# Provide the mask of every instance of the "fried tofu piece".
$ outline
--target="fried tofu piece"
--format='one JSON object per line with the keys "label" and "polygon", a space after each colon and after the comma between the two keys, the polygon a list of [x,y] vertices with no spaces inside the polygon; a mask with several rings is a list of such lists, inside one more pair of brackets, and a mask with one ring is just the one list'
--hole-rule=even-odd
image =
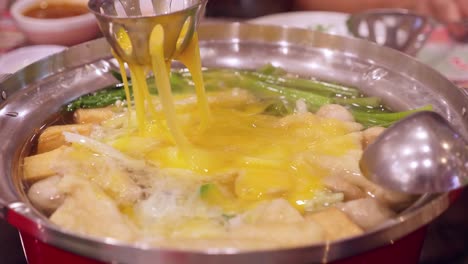
{"label": "fried tofu piece", "polygon": [[358,235],[363,233],[363,230],[357,225],[344,213],[335,207],[331,207],[326,209],[306,216],[306,219],[314,221],[322,227],[325,233],[326,239],[330,241],[334,240],[343,239],[349,237]]}
{"label": "fried tofu piece", "polygon": [[337,176],[336,175],[332,175],[323,179],[323,182],[325,186],[326,187],[334,192],[339,193],[343,193],[344,195],[344,200],[347,201],[366,197],[368,195],[358,186],[347,181],[346,178]]}
{"label": "fried tofu piece", "polygon": [[259,240],[266,241],[278,247],[282,247],[303,246],[321,242],[326,238],[326,234],[319,224],[311,221],[304,221],[293,223],[264,223],[260,225],[246,224],[235,227],[229,230],[229,237],[234,239],[253,240]]}
{"label": "fried tofu piece", "polygon": [[111,109],[107,108],[95,108],[91,109],[77,109],[74,113],[74,122],[78,124],[99,124],[104,121],[110,119],[114,114],[114,113]]}
{"label": "fried tofu piece", "polygon": [[51,151],[31,156],[24,158],[23,169],[23,176],[25,180],[32,181],[37,181],[51,176],[56,175],[56,171],[54,170],[54,166],[59,163],[65,150],[67,147],[63,146],[58,148]]}
{"label": "fried tofu piece", "polygon": [[376,126],[374,127],[370,127],[363,131],[363,135],[362,144],[364,149],[371,144],[384,132],[385,128],[384,127],[380,127]]}
{"label": "fried tofu piece", "polygon": [[63,125],[51,126],[44,130],[39,137],[38,142],[37,153],[44,153],[55,149],[61,146],[69,144],[65,140],[64,135],[63,137],[63,132],[67,132],[76,133],[81,135],[88,136],[91,132],[92,128],[92,124],[72,124],[68,125]]}
{"label": "fried tofu piece", "polygon": [[376,199],[372,198],[363,198],[349,201],[340,205],[339,208],[352,219],[354,223],[358,224],[359,226],[365,230],[371,229],[377,226],[387,220],[395,216],[395,213]]}
{"label": "fried tofu piece", "polygon": [[136,237],[137,229],[127,217],[119,211],[118,205],[97,186],[86,180],[72,176],[65,176],[58,186],[59,190],[66,194],[65,202],[54,212],[50,218],[52,222],[68,230],[72,230],[77,233],[99,237],[108,237],[118,239],[127,242],[133,242]]}

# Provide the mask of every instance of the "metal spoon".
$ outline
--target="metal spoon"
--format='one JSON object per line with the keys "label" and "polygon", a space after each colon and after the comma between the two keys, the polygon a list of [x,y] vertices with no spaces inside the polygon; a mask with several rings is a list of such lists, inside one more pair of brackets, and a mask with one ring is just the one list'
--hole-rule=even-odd
{"label": "metal spoon", "polygon": [[444,192],[459,188],[468,184],[468,145],[461,135],[455,131],[445,119],[437,113],[425,111],[414,114],[398,122],[389,128],[373,143],[366,148],[360,161],[361,172],[371,180],[385,188],[403,192],[416,194]]}

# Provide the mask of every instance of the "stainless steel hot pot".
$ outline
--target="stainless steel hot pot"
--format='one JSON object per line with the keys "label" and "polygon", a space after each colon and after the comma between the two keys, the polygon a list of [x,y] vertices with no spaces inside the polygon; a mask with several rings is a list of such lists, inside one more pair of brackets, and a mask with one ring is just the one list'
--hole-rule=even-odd
{"label": "stainless steel hot pot", "polygon": [[[378,228],[361,236],[331,243],[299,248],[239,253],[235,252],[196,252],[178,251],[159,248],[143,248],[120,243],[110,239],[95,239],[76,235],[53,225],[29,204],[18,172],[27,142],[49,118],[57,113],[63,104],[80,95],[96,90],[115,81],[109,72],[115,67],[110,60],[110,49],[104,39],[98,39],[72,48],[27,67],[0,84],[0,139],[0,200],[1,216],[20,230],[29,263],[129,263],[205,263],[318,263],[338,261],[342,263],[416,263],[424,236],[424,227],[445,210],[451,203],[450,194],[425,195],[394,219],[383,224]],[[365,93],[382,97],[387,104],[396,109],[402,109],[430,104],[440,113],[453,123],[462,135],[468,136],[468,100],[460,90],[436,71],[399,52],[364,41],[297,29],[241,24],[208,24],[200,28],[200,40],[203,65],[209,67],[255,68],[269,62],[285,68],[291,72],[360,87]]]}

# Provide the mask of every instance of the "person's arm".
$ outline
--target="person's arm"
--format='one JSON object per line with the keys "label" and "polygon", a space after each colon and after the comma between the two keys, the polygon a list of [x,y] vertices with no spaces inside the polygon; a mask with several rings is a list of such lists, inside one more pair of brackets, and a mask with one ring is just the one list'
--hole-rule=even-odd
{"label": "person's arm", "polygon": [[367,9],[380,8],[399,8],[414,9],[417,2],[422,0],[356,0],[295,0],[295,9],[300,10],[309,10],[332,11],[343,12],[350,13],[362,11]]}
{"label": "person's arm", "polygon": [[468,0],[325,0],[295,0],[295,10],[311,10],[332,11],[352,13],[375,8],[405,8],[424,15],[432,16],[442,22],[453,22],[468,18]]}
{"label": "person's arm", "polygon": [[416,12],[423,14],[430,15],[442,22],[455,22],[460,21],[468,17],[468,0],[417,0]]}

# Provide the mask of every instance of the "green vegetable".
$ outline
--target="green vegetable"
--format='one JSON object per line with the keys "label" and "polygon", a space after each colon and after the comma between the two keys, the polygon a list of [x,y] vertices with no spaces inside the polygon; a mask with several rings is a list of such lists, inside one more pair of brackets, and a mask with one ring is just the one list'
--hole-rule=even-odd
{"label": "green vegetable", "polygon": [[371,109],[378,108],[382,106],[381,101],[381,99],[377,97],[361,97],[357,98],[333,98],[332,101],[333,103],[343,105],[348,105],[355,108],[364,108]]}
{"label": "green vegetable", "polygon": [[119,72],[113,71],[111,73],[115,79],[116,78],[120,83],[123,83],[123,78],[122,76]]}
{"label": "green vegetable", "polygon": [[285,75],[286,73],[286,71],[280,67],[276,67],[271,64],[272,63],[268,63],[258,69],[258,72],[269,75]]}
{"label": "green vegetable", "polygon": [[247,72],[243,73],[253,76],[258,79],[268,83],[273,84],[284,86],[297,89],[301,89],[310,92],[312,91],[321,94],[336,96],[338,95],[347,96],[359,96],[360,94],[359,90],[355,88],[347,87],[341,85],[319,81],[315,80],[282,76],[269,75],[257,72]]}
{"label": "green vegetable", "polygon": [[212,183],[207,183],[209,184],[203,184],[200,188],[199,190],[200,198],[205,202],[212,205],[217,205],[222,206],[229,202],[231,202],[229,198],[223,191],[221,187],[216,184]]}
{"label": "green vegetable", "polygon": [[222,216],[224,221],[228,221],[233,218],[236,217],[236,214],[224,214],[224,213],[220,216]]}
{"label": "green vegetable", "polygon": [[290,101],[296,101],[299,99],[303,99],[312,111],[316,111],[321,106],[332,102],[330,98],[325,96],[319,95],[309,92],[289,88],[273,84],[269,84],[253,78],[246,76],[239,75],[240,81],[243,85],[240,87],[245,87],[261,95],[266,96],[281,96]]}
{"label": "green vegetable", "polygon": [[[387,126],[412,113],[419,111],[432,109],[431,105],[412,110],[394,113],[383,107],[379,98],[375,97],[366,97],[355,88],[316,80],[289,76],[283,69],[268,64],[256,71],[217,69],[210,69],[203,72],[206,90],[214,90],[229,89],[237,87],[247,89],[262,98],[272,102],[265,110],[266,114],[281,116],[293,113],[297,99],[303,99],[310,111],[315,112],[323,105],[333,103],[343,105],[349,109],[357,121],[367,127],[372,126]],[[83,96],[72,102],[67,107],[68,112],[80,108],[91,108],[104,107],[112,104],[119,100],[125,100],[125,94],[122,83],[104,89],[98,92]],[[171,73],[170,80],[173,93],[185,93],[194,91],[190,73],[186,71],[180,71]],[[150,94],[157,94],[154,78],[150,77],[147,81]],[[118,80],[122,80],[120,74],[113,72],[114,77]],[[133,87],[130,79],[129,86]]]}
{"label": "green vegetable", "polygon": [[[355,88],[345,88],[347,87],[331,84],[327,84],[313,80],[297,79],[303,89],[297,89],[290,87],[295,83],[289,79],[284,78],[278,79],[274,79],[258,73],[243,71],[221,70],[209,70],[203,74],[206,82],[213,85],[217,82],[217,86],[240,87],[248,89],[259,95],[264,97],[273,96],[271,97],[281,96],[285,99],[291,101],[295,101],[299,99],[303,99],[311,111],[315,111],[325,104],[335,103],[356,108],[375,108],[381,106],[380,99],[375,97],[334,97],[344,93],[355,96],[361,96]],[[283,83],[288,86],[278,84]],[[307,90],[307,86],[312,89]],[[269,79],[269,82],[264,81]]]}
{"label": "green vegetable", "polygon": [[[68,104],[65,110],[70,112],[80,108],[98,108],[108,106],[113,104],[118,101],[126,100],[125,90],[123,84],[119,83],[120,84],[112,85],[107,87],[102,90],[89,94],[82,96]],[[170,82],[173,92],[180,93],[192,91],[193,89],[187,78],[185,78],[179,73],[175,72],[171,74]],[[157,95],[158,93],[153,76],[147,79],[148,88],[151,94]],[[122,77],[119,73],[113,72],[112,73],[117,80],[122,80]],[[129,78],[129,85],[131,97],[133,100],[132,85],[131,81]]]}
{"label": "green vegetable", "polygon": [[411,114],[421,111],[433,111],[432,105],[428,105],[415,109],[406,111],[390,113],[369,113],[358,111],[351,111],[356,121],[362,124],[366,127],[375,126],[380,126],[387,127],[391,125],[395,122]]}
{"label": "green vegetable", "polygon": [[213,190],[217,188],[217,186],[213,184],[209,183],[210,184],[204,184],[200,186],[199,193],[201,197],[205,197]]}
{"label": "green vegetable", "polygon": [[113,104],[117,101],[123,101],[126,97],[125,92],[123,86],[112,86],[91,94],[85,95],[70,103],[66,107],[66,111],[73,111],[79,108],[95,108],[104,107]]}
{"label": "green vegetable", "polygon": [[289,101],[285,100],[277,99],[275,100],[271,100],[271,104],[270,104],[265,108],[264,113],[267,114],[275,116],[285,116],[294,113],[295,106]]}

